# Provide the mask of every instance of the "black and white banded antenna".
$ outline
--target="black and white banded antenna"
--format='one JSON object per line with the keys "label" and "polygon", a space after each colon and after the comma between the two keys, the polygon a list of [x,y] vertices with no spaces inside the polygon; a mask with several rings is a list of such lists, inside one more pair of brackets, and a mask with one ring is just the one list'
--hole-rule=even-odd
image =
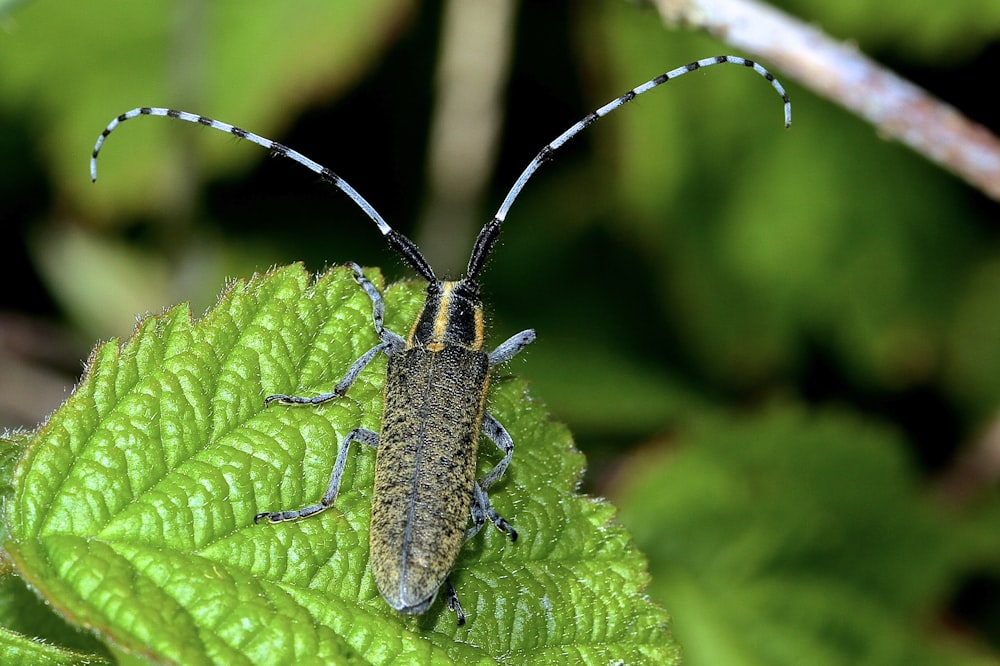
{"label": "black and white banded antenna", "polygon": [[140,107],[128,111],[113,119],[102,132],[95,144],[90,162],[91,182],[97,182],[97,159],[100,151],[109,134],[125,121],[142,116],[158,116],[171,118],[205,126],[249,141],[267,149],[274,155],[287,158],[305,167],[345,193],[373,221],[392,247],[396,249],[414,269],[430,282],[437,282],[435,274],[415,244],[408,238],[393,229],[369,202],[348,183],[334,172],[304,155],[279,143],[233,125],[204,116],[162,107]]}
{"label": "black and white banded antenna", "polygon": [[769,82],[780,95],[784,103],[784,124],[787,129],[791,123],[791,105],[787,93],[779,81],[766,69],[754,61],[737,56],[723,55],[699,60],[667,72],[636,87],[589,114],[544,147],[522,172],[506,196],[494,217],[482,230],[476,240],[467,271],[467,276],[473,278],[478,275],[498,238],[500,229],[511,207],[527,182],[542,165],[551,158],[552,154],[593,123],[629,102],[636,97],[667,82],[699,69],[719,64],[730,64],[741,65],[752,69]]}
{"label": "black and white banded antenna", "polygon": [[[476,239],[467,268],[466,278],[475,281],[497,241],[500,229],[510,209],[529,179],[560,148],[575,136],[598,120],[642,94],[692,71],[719,64],[734,64],[750,68],[769,82],[783,99],[785,128],[791,125],[791,106],[785,89],[769,71],[754,61],[740,57],[727,55],[703,59],[669,71],[636,87],[589,114],[546,145],[528,165],[517,179],[494,216],[482,229]],[[438,282],[434,272],[413,241],[392,228],[366,199],[334,172],[302,154],[281,144],[230,124],[192,113],[159,107],[139,107],[121,114],[109,123],[97,140],[91,158],[90,167],[92,182],[97,178],[97,158],[106,139],[122,122],[141,116],[162,116],[205,126],[248,140],[267,149],[274,155],[287,158],[305,167],[348,195],[376,225],[392,247],[424,278],[432,284]]]}

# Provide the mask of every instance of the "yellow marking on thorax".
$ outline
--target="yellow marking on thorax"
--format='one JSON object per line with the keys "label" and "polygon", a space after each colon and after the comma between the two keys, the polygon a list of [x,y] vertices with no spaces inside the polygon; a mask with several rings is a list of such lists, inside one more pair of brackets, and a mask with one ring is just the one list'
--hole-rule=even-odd
{"label": "yellow marking on thorax", "polygon": [[[449,319],[450,306],[450,302],[455,283],[450,281],[442,282],[443,289],[434,322],[433,333],[433,341],[431,344],[440,344],[443,342]],[[429,344],[428,349],[432,351],[440,351],[431,348]]]}
{"label": "yellow marking on thorax", "polygon": [[[424,345],[425,350],[432,352],[440,352],[446,347],[445,339],[451,322],[451,303],[456,282],[447,281],[442,283],[442,292],[434,315],[432,335],[431,340]],[[470,345],[462,345],[471,350],[480,350],[483,346],[485,330],[483,311],[481,307],[476,307],[474,313],[474,339]],[[411,339],[414,334],[411,330]]]}
{"label": "yellow marking on thorax", "polygon": [[483,309],[480,307],[475,310],[475,326],[476,330],[475,335],[475,339],[473,343],[469,348],[473,350],[481,350],[483,346],[485,332],[484,331],[484,322]]}

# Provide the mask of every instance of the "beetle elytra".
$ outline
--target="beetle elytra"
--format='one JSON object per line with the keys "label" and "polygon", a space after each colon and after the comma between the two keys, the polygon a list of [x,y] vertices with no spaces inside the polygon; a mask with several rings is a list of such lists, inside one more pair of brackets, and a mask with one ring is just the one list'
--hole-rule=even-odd
{"label": "beetle elytra", "polygon": [[[785,127],[790,125],[790,103],[782,85],[760,64],[736,56],[716,56],[671,70],[629,91],[591,113],[546,145],[521,173],[492,219],[483,227],[475,240],[464,279],[440,281],[414,242],[390,227],[369,202],[334,172],[296,151],[233,125],[186,112],[156,107],[135,108],[113,119],[98,138],[91,159],[91,177],[96,180],[96,158],[106,138],[123,121],[142,116],[163,116],[207,126],[252,142],[303,165],[348,195],[376,225],[389,244],[428,284],[424,306],[406,338],[383,327],[384,304],[380,293],[356,264],[350,264],[356,280],[371,300],[373,321],[380,342],[358,358],[331,392],[310,397],[279,394],[267,396],[264,404],[316,405],[344,396],[367,365],[380,353],[388,356],[381,433],[361,428],[353,429],[341,443],[325,493],[317,503],[298,509],[257,513],[255,521],[281,522],[309,517],[335,504],[351,443],[359,442],[377,449],[370,535],[370,558],[373,575],[381,595],[391,607],[405,614],[424,613],[443,586],[460,625],[466,618],[449,577],[463,543],[476,534],[488,520],[515,541],[518,533],[491,505],[487,491],[502,477],[513,455],[514,442],[502,424],[489,414],[486,405],[491,368],[509,360],[536,338],[533,329],[522,330],[489,352],[484,350],[485,326],[478,280],[511,207],[529,179],[554,152],[592,123],[647,91],[687,73],[716,64],[737,64],[751,69],[769,81],[784,101]],[[475,477],[478,442],[483,433],[504,453],[501,461],[478,482]]]}

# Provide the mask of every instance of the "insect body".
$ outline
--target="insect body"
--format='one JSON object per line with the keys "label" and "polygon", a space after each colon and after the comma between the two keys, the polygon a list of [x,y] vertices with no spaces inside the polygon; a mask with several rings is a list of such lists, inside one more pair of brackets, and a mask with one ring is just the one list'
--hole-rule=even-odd
{"label": "insect body", "polygon": [[[443,585],[460,625],[466,618],[448,577],[464,541],[475,535],[488,520],[515,541],[518,533],[493,509],[486,491],[502,477],[513,455],[514,443],[507,431],[485,408],[491,369],[513,357],[536,338],[533,330],[523,330],[489,352],[484,350],[484,314],[477,280],[493,248],[510,207],[534,172],[558,149],[590,124],[645,92],[695,69],[726,63],[748,66],[769,81],[784,100],[785,126],[790,125],[790,104],[781,84],[759,64],[735,56],[719,56],[685,65],[644,83],[588,115],[542,149],[520,175],[491,221],[483,227],[473,246],[465,277],[457,281],[440,281],[413,241],[391,228],[365,199],[331,170],[278,143],[226,123],[176,110],[146,107],[134,109],[112,120],[97,141],[91,161],[91,177],[96,181],[96,159],[106,137],[123,121],[143,115],[164,116],[204,125],[250,141],[301,164],[342,190],[368,215],[398,254],[428,282],[426,299],[421,312],[406,339],[383,327],[384,303],[381,295],[356,264],[348,264],[372,303],[373,321],[380,342],[355,361],[332,392],[306,398],[280,394],[268,396],[264,404],[316,405],[344,396],[361,372],[380,353],[389,357],[380,434],[360,427],[348,433],[339,450],[327,488],[319,502],[301,509],[259,513],[254,520],[274,523],[305,518],[330,507],[336,501],[351,443],[358,441],[377,449],[370,535],[370,559],[374,578],[382,596],[395,610],[412,615],[426,611]],[[482,432],[504,453],[500,462],[478,482],[475,477],[478,442]],[[470,513],[473,525],[466,530]]]}
{"label": "insect body", "polygon": [[[479,531],[487,518],[515,541],[517,533],[492,507],[485,491],[502,476],[513,454],[513,441],[501,424],[484,411],[490,367],[506,361],[535,339],[534,330],[521,331],[488,354],[483,349],[483,309],[476,282],[468,278],[455,282],[440,282],[430,272],[426,303],[406,340],[382,326],[384,305],[380,294],[354,263],[349,265],[372,301],[375,326],[381,342],[359,358],[333,392],[313,397],[271,395],[266,403],[317,404],[343,396],[363,368],[380,352],[389,355],[381,434],[361,428],[351,431],[340,448],[327,491],[319,503],[298,510],[258,514],[256,520],[282,521],[298,519],[321,511],[335,502],[351,441],[359,441],[377,447],[370,536],[371,567],[380,593],[393,608],[404,613],[421,613],[430,605],[447,577],[464,541]],[[479,482],[474,479],[479,436],[481,430],[505,453],[503,460]],[[463,623],[465,614],[448,582],[449,603]],[[475,525],[465,530],[470,510]]]}

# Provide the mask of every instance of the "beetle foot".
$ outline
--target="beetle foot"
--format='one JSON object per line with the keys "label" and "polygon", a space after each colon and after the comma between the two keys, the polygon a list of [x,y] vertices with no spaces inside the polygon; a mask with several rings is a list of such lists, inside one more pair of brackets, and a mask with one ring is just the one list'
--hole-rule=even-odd
{"label": "beetle foot", "polygon": [[447,592],[448,598],[448,608],[456,613],[458,626],[463,626],[466,621],[466,617],[459,601],[457,593],[454,587],[451,583],[450,579],[446,579]]}

